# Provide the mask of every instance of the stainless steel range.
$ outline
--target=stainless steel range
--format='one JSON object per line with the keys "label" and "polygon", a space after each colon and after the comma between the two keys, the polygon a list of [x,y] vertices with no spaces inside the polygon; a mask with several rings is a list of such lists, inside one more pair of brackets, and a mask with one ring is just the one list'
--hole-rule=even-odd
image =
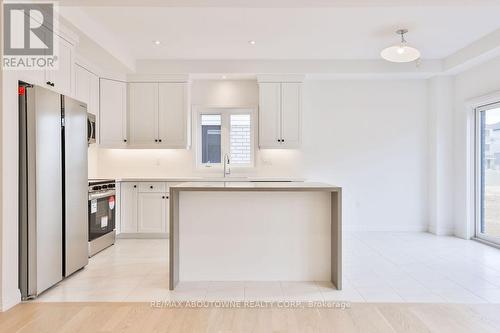
{"label": "stainless steel range", "polygon": [[115,212],[116,203],[115,180],[99,179],[90,179],[88,185],[88,209],[89,233],[89,258],[115,243]]}

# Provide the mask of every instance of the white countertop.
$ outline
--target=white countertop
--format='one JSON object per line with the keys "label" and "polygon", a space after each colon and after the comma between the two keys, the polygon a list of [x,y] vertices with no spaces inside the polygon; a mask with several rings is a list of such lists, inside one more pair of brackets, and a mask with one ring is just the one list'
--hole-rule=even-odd
{"label": "white countertop", "polygon": [[173,189],[182,191],[185,190],[194,191],[198,190],[202,191],[211,190],[225,190],[229,191],[236,190],[299,190],[310,191],[314,190],[319,191],[340,191],[340,187],[324,183],[310,182],[253,182],[249,181],[239,182],[234,181],[228,182],[222,182],[188,182],[173,186],[170,187],[171,191]]}
{"label": "white countertop", "polygon": [[154,178],[143,177],[139,178],[127,178],[129,177],[115,179],[118,182],[304,182],[305,179],[301,178],[281,177],[256,177],[234,176],[225,177],[219,176],[200,176],[198,177],[176,177]]}

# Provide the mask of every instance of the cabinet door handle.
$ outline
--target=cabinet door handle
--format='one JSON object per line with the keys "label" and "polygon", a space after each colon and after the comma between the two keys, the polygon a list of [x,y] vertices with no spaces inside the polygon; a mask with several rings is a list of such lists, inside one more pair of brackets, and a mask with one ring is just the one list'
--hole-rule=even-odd
{"label": "cabinet door handle", "polygon": [[166,196],[166,199],[169,199],[169,196]]}
{"label": "cabinet door handle", "polygon": [[153,186],[150,186],[150,189],[153,189]]}
{"label": "cabinet door handle", "polygon": [[162,142],[162,139],[159,139],[159,142]]}
{"label": "cabinet door handle", "polygon": [[123,142],[127,142],[127,139],[124,139]]}
{"label": "cabinet door handle", "polygon": [[153,141],[158,142],[158,140],[156,139]]}
{"label": "cabinet door handle", "polygon": [[165,196],[162,196],[162,199],[165,199]]}
{"label": "cabinet door handle", "polygon": [[137,188],[137,185],[133,185],[133,188]]}

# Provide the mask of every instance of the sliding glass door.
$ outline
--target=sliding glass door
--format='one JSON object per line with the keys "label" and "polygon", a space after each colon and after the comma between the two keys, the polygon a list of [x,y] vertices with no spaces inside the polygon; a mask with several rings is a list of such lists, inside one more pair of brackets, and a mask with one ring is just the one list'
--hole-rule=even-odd
{"label": "sliding glass door", "polygon": [[476,232],[475,230],[476,237],[493,243],[500,244],[500,103],[496,103],[481,107],[476,109]]}

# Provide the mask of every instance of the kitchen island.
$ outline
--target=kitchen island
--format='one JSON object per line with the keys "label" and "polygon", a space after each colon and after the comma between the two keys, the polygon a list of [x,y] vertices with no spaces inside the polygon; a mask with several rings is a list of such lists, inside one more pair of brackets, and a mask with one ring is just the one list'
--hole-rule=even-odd
{"label": "kitchen island", "polygon": [[338,290],[342,288],[342,252],[342,239],[341,188],[323,183],[297,182],[189,182],[170,187],[170,278],[169,289],[173,290],[179,281],[331,281]]}

